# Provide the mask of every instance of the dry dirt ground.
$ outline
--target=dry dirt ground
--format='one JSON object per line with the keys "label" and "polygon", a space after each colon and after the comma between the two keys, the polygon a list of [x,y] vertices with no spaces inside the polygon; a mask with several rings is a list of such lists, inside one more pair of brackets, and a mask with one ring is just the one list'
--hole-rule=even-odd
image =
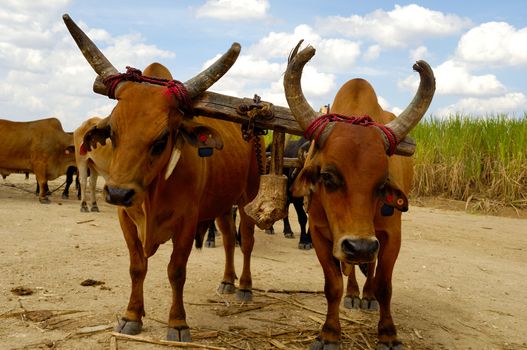
{"label": "dry dirt ground", "polygon": [[[24,181],[23,175],[12,175],[0,183],[0,349],[166,349],[167,345],[156,345],[111,337],[112,328],[127,305],[129,293],[128,254],[116,216],[116,209],[100,200],[101,213],[80,213],[77,199],[62,200],[58,191],[51,196],[52,204],[42,206],[33,194],[34,177]],[[403,223],[403,246],[395,269],[392,308],[399,334],[407,349],[527,349],[527,219],[477,215],[428,207],[412,206]],[[232,295],[220,296],[215,293],[223,272],[223,251],[220,238],[215,249],[193,250],[189,263],[185,295],[187,317],[195,342],[212,347],[231,349],[305,349],[318,332],[325,309],[325,299],[322,293],[323,276],[314,252],[297,250],[297,240],[285,239],[281,233],[281,224],[277,224],[274,237],[257,230],[252,268],[255,291],[253,304],[240,305]],[[165,270],[172,245],[165,244],[151,259],[145,286],[146,315],[142,337],[155,340],[164,339],[171,293]],[[378,313],[343,309],[343,349],[374,349]],[[89,278],[104,284],[87,287],[80,284]],[[51,189],[57,188],[65,180],[61,178],[51,183]],[[241,270],[241,254],[237,248],[237,270]],[[34,294],[20,296],[24,290],[21,286]],[[311,293],[285,293],[285,291],[311,291]],[[276,293],[264,292],[271,289],[280,290]]]}

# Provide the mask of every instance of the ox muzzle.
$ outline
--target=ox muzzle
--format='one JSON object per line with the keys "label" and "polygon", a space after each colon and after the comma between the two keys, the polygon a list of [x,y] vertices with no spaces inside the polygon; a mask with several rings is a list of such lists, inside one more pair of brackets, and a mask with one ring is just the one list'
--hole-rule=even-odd
{"label": "ox muzzle", "polygon": [[110,186],[106,185],[104,188],[105,201],[111,204],[128,207],[132,206],[135,193],[136,193],[134,189],[130,189]]}
{"label": "ox muzzle", "polygon": [[355,264],[372,262],[376,259],[380,246],[379,241],[375,238],[349,238],[343,237],[338,244],[336,257],[342,261]]}

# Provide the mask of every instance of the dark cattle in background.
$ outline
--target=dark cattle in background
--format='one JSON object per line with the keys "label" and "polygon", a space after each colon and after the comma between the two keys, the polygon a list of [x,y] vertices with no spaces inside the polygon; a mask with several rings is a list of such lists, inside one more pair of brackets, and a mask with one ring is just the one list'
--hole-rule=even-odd
{"label": "dark cattle in background", "polygon": [[0,120],[0,129],[2,133],[0,140],[0,169],[2,173],[31,172],[35,174],[40,187],[39,198],[40,203],[49,203],[45,189],[48,180],[52,180],[66,173],[69,166],[75,166],[73,138],[72,133],[65,133],[60,122],[57,118],[50,118],[26,122],[17,122],[6,120]]}
{"label": "dark cattle in background", "polygon": [[[303,202],[303,198],[292,196],[291,187],[298,173],[299,169],[295,168],[284,168],[283,173],[288,177],[287,188],[287,198],[286,209],[292,203],[297,214],[300,230],[300,237],[298,245],[298,248],[304,250],[308,250],[312,248],[311,236],[309,230],[306,230],[307,220],[307,215],[304,209]],[[302,158],[302,153],[307,151],[311,142],[302,137],[296,140],[289,140],[286,145],[284,151],[284,157],[291,158]],[[286,216],[283,220],[283,233],[286,238],[294,238],[294,234],[290,226],[289,216]],[[274,229],[273,226],[265,231],[269,234],[274,234]],[[270,153],[270,148],[266,150]]]}

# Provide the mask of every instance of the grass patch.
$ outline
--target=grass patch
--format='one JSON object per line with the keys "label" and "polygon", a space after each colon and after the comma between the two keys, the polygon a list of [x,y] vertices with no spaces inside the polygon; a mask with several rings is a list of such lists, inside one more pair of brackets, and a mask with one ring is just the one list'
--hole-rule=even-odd
{"label": "grass patch", "polygon": [[520,118],[513,118],[502,115],[483,117],[476,117],[457,115],[447,119],[431,118],[424,120],[414,128],[411,134],[416,140],[418,146],[414,157],[415,167],[413,196],[443,196],[448,198],[470,202],[472,200],[486,201],[486,206],[493,203],[520,208],[527,208],[527,114]]}

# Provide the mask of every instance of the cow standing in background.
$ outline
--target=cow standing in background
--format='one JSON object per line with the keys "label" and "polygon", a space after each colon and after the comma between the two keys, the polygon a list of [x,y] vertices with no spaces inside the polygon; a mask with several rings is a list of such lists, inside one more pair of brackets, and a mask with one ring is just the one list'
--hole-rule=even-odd
{"label": "cow standing in background", "polygon": [[222,76],[234,63],[241,48],[237,43],[206,70],[184,83],[173,80],[167,68],[157,63],[150,64],[143,72],[129,68],[126,74],[121,75],[67,14],[62,18],[86,59],[106,84],[96,91],[117,98],[117,103],[110,116],[102,120],[83,137],[87,152],[111,139],[113,150],[108,176],[104,190],[106,201],[119,206],[118,213],[120,224],[129,250],[130,260],[131,293],[127,309],[115,331],[127,334],[138,334],[142,329],[142,318],[145,314],[143,284],[147,271],[149,257],[153,255],[161,244],[172,240],[173,250],[168,267],[168,276],[172,289],[172,304],[169,314],[167,336],[169,340],[190,341],[191,337],[183,302],[183,291],[186,278],[186,265],[197,232],[203,232],[202,227],[215,218],[222,232],[226,254],[225,271],[219,292],[232,292],[236,275],[234,269],[235,228],[231,213],[232,206],[237,204],[240,210],[243,258],[244,262],[237,295],[240,301],[252,300],[252,279],[250,269],[250,258],[254,243],[254,223],[243,210],[244,206],[256,196],[259,183],[258,168],[254,144],[264,140],[254,139],[249,142],[244,141],[237,125],[223,121],[201,117],[192,118],[192,100],[198,100],[200,95]]}
{"label": "cow standing in background", "polygon": [[73,135],[65,133],[59,120],[56,117],[28,122],[17,122],[6,120],[0,120],[0,130],[2,130],[2,137],[0,137],[0,168],[2,173],[23,172],[31,172],[35,174],[39,187],[39,202],[44,203],[50,203],[45,190],[48,180],[52,180],[66,173],[69,166],[75,166]]}
{"label": "cow standing in background", "polygon": [[111,141],[106,141],[105,145],[95,148],[88,152],[83,142],[84,136],[87,132],[96,126],[103,119],[98,117],[92,117],[81,124],[74,132],[75,155],[79,179],[80,177],[81,208],[81,212],[89,212],[86,200],[87,192],[87,179],[89,173],[90,181],[91,207],[91,212],[100,212],[96,200],[96,187],[98,175],[102,175],[107,180],[112,154],[112,148]]}
{"label": "cow standing in background", "polygon": [[[310,230],[315,250],[325,276],[325,295],[328,303],[326,319],[319,336],[309,348],[313,350],[340,349],[341,331],[339,316],[339,307],[343,294],[343,282],[342,273],[349,276],[355,264],[371,264],[377,260],[377,266],[370,283],[364,286],[363,296],[371,292],[379,303],[380,313],[377,350],[398,350],[402,349],[391,314],[392,273],[401,245],[401,212],[409,209],[406,195],[410,190],[413,172],[411,156],[415,149],[415,142],[406,136],[424,115],[432,99],[435,89],[435,79],[430,67],[425,61],[418,61],[413,67],[420,75],[421,81],[417,92],[412,102],[398,117],[380,107],[375,93],[371,85],[363,79],[351,79],[340,88],[331,106],[331,114],[321,115],[312,109],[303,95],[300,83],[303,67],[316,51],[309,46],[298,53],[300,42],[290,56],[284,79],[286,97],[291,111],[312,143],[303,168],[297,177],[292,189],[294,196],[305,196],[308,209]],[[359,293],[357,285],[352,286]]]}

